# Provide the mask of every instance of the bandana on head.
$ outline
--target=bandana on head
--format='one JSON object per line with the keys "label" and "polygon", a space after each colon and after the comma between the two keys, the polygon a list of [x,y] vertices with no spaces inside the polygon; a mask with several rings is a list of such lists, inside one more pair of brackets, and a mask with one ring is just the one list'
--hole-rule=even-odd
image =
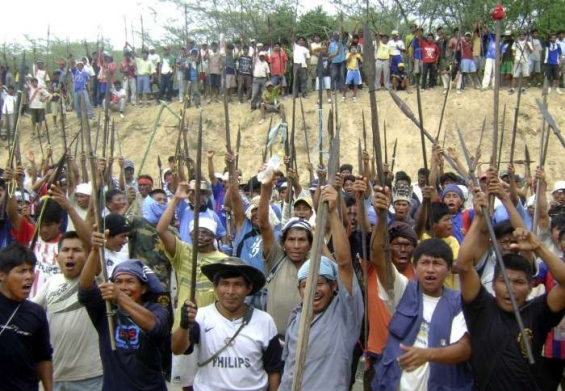
{"label": "bandana on head", "polygon": [[[318,274],[320,276],[322,276],[329,280],[334,281],[337,279],[337,267],[335,263],[325,256],[321,256],[320,262],[320,266]],[[309,270],[310,264],[310,260],[308,260],[299,269],[297,277],[298,281],[301,281],[307,278]]]}
{"label": "bandana on head", "polygon": [[403,222],[396,221],[390,224],[388,230],[390,243],[396,238],[401,237],[406,239],[410,241],[415,248],[417,245],[418,239],[416,234],[413,228],[409,225]]}
{"label": "bandana on head", "polygon": [[444,199],[447,194],[451,192],[456,193],[461,199],[464,203],[465,199],[464,194],[459,186],[455,184],[451,184],[447,186],[446,186],[441,195],[441,201],[443,202]]}
{"label": "bandana on head", "polygon": [[152,224],[157,224],[160,218],[163,214],[167,208],[167,204],[161,204],[157,202],[151,197],[147,196],[144,200],[142,204],[142,214],[144,219],[148,222]]}
{"label": "bandana on head", "polygon": [[312,228],[308,221],[302,218],[299,218],[295,217],[288,220],[288,221],[283,227],[280,232],[282,237],[286,231],[287,231],[291,229],[297,228],[306,230],[310,232],[312,232]]}

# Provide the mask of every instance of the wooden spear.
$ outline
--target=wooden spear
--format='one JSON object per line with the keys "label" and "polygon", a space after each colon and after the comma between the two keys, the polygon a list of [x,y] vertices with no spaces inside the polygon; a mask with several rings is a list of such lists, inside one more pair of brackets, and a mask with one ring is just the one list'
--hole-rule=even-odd
{"label": "wooden spear", "polygon": [[[372,82],[375,80],[375,58],[374,47],[368,22],[368,17],[364,27],[364,37],[367,37],[364,41],[363,51],[365,58],[366,76],[369,81],[369,96],[371,111],[371,124],[377,171],[377,175],[379,184],[383,189],[386,185],[383,167],[383,163],[382,150],[379,125],[378,108],[376,98],[375,83]],[[391,261],[390,246],[388,230],[384,230],[384,247],[386,274],[386,290],[391,302],[394,302],[393,266]],[[368,0],[367,1],[367,13],[368,11]]]}
{"label": "wooden spear", "polygon": [[[86,130],[86,146],[89,155],[87,160],[90,162],[90,177],[93,189],[92,196],[92,200],[94,211],[95,224],[100,232],[104,232],[101,222],[101,218],[100,201],[101,201],[99,187],[103,192],[103,183],[99,184],[97,183],[98,179],[97,173],[96,158],[91,142],[91,136],[90,127],[86,110],[86,100],[85,96],[86,92],[84,89],[77,98],[81,99],[81,118],[83,130]],[[105,301],[106,312],[108,324],[111,349],[115,352],[116,346],[114,332],[115,331],[112,305],[109,301]],[[99,250],[99,255],[101,266],[101,274],[104,282],[108,282],[108,273],[105,259],[104,248],[100,247]]]}
{"label": "wooden spear", "polygon": [[[534,361],[529,338],[525,331],[523,322],[516,300],[514,293],[507,274],[500,246],[495,234],[490,214],[487,207],[482,207],[482,211],[489,233],[491,240],[491,245],[495,252],[497,262],[500,272],[503,277],[512,305],[515,317],[519,327],[522,337],[523,345],[525,348],[530,364],[534,364]],[[480,185],[478,179],[475,174],[470,154],[465,144],[464,138],[460,129],[458,127],[457,130],[461,144],[469,169],[469,175],[474,184],[475,188],[479,189]]]}
{"label": "wooden spear", "polygon": [[[504,106],[502,118],[502,122],[500,140],[500,144],[498,150],[497,168],[497,172],[500,172],[500,165],[501,163],[503,146],[505,130],[506,114],[506,103]],[[512,137],[511,142],[510,159],[511,165],[514,159],[513,155],[514,155],[513,149],[514,151],[515,135],[515,129],[513,129]]]}
{"label": "wooden spear", "polygon": [[194,226],[192,240],[194,250],[192,254],[191,282],[190,287],[190,298],[192,302],[196,303],[196,281],[198,265],[197,258],[198,260],[198,253],[197,248],[199,232],[198,234],[200,208],[201,186],[201,172],[202,150],[202,136],[203,132],[202,121],[202,111],[199,112],[199,126],[197,136],[196,167],[195,178],[194,213],[193,222]]}
{"label": "wooden spear", "polygon": [[[300,391],[302,386],[302,382],[307,354],[310,330],[313,311],[313,303],[320,263],[321,252],[324,245],[324,229],[319,229],[315,231],[312,245],[309,269],[306,284],[300,321],[295,362],[295,371],[291,391]],[[328,164],[328,178],[332,178],[336,173],[338,168],[337,163],[339,155],[339,128],[338,126],[331,148]],[[316,227],[326,227],[328,205],[324,202],[322,197],[319,197],[316,220]]]}

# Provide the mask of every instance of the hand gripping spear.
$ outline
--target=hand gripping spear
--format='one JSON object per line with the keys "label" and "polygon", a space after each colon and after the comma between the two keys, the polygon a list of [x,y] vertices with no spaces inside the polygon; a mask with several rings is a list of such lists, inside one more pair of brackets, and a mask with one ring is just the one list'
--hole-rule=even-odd
{"label": "hand gripping spear", "polygon": [[[291,391],[300,391],[302,386],[303,372],[308,351],[309,336],[313,311],[313,301],[316,288],[316,283],[320,265],[321,252],[324,245],[324,229],[315,230],[311,251],[310,265],[307,277],[301,317],[300,321],[295,362],[296,371],[294,375]],[[332,178],[337,173],[339,153],[339,126],[335,133],[331,149],[328,164],[328,178]],[[316,217],[316,227],[326,227],[328,206],[320,196],[318,203],[318,213]]]}
{"label": "hand gripping spear", "polygon": [[[369,92],[371,112],[371,123],[377,170],[377,174],[379,185],[384,188],[385,186],[385,178],[383,168],[383,163],[379,124],[378,111],[375,88],[375,70],[374,47],[372,40],[370,39],[371,34],[368,22],[368,15],[364,27],[364,36],[368,38],[364,40],[363,52],[366,57],[367,72],[366,76],[369,81]],[[394,289],[392,276],[393,276],[392,264],[390,250],[390,244],[388,234],[388,230],[384,230],[384,245],[386,276],[386,289],[390,299],[394,303]],[[367,13],[369,8],[367,0]]]}
{"label": "hand gripping spear", "polygon": [[[86,133],[86,145],[88,152],[88,156],[90,172],[90,177],[93,189],[92,196],[92,201],[94,209],[94,215],[95,223],[99,230],[103,232],[103,228],[101,222],[100,198],[99,186],[103,191],[103,182],[99,185],[97,184],[98,178],[97,174],[96,159],[92,148],[91,137],[91,133],[86,110],[85,89],[80,94],[82,112],[81,114],[82,126]],[[112,350],[116,351],[116,346],[114,334],[114,322],[112,306],[110,301],[105,301],[106,313],[108,322],[110,342]],[[104,282],[108,282],[108,273],[105,260],[104,252],[104,248],[100,247],[99,250],[99,256],[101,264],[101,271]]]}
{"label": "hand gripping spear", "polygon": [[[482,210],[487,226],[491,240],[491,244],[494,249],[498,266],[501,274],[503,278],[510,297],[515,317],[519,327],[530,364],[534,364],[534,361],[529,338],[525,332],[522,318],[518,308],[515,296],[507,274],[502,255],[501,250],[494,231],[490,214],[487,207],[483,207]],[[474,184],[475,188],[481,188],[478,179],[475,174],[470,154],[466,146],[461,130],[458,127],[457,130],[461,144],[469,170],[469,174]]]}

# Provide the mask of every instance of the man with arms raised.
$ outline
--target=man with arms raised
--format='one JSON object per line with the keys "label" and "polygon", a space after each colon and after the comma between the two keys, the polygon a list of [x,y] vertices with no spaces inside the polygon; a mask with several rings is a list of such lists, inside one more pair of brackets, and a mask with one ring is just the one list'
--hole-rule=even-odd
{"label": "man with arms raised", "polygon": [[[410,281],[393,267],[391,276],[394,292],[394,301],[379,286],[379,297],[387,301],[388,307],[396,309],[388,326],[389,336],[381,358],[377,365],[372,386],[373,390],[433,390],[437,389],[454,390],[472,390],[473,385],[470,367],[465,363],[469,358],[471,353],[469,336],[461,308],[461,301],[459,293],[444,287],[444,281],[451,271],[453,260],[453,254],[449,246],[440,239],[430,239],[420,243],[413,252],[413,259],[417,281]],[[375,242],[381,241],[382,227],[373,231],[372,244],[372,262],[376,268],[380,286],[386,286],[387,278],[384,251],[378,249]],[[379,220],[385,220],[389,202],[388,198],[379,188],[375,188],[374,206],[379,215]],[[370,328],[383,326],[372,324]]]}
{"label": "man with arms raised", "polygon": [[87,247],[75,231],[69,231],[63,235],[59,243],[59,250],[57,259],[61,272],[49,278],[32,301],[43,307],[47,312],[51,337],[54,349],[53,365],[54,389],[62,391],[67,390],[75,390],[96,391],[102,389],[102,366],[98,346],[98,337],[85,308],[78,301],[78,292],[79,276],[83,268],[87,254]]}
{"label": "man with arms raised", "polygon": [[[170,315],[167,309],[160,304],[149,301],[149,297],[163,289],[154,273],[148,274],[140,260],[128,260],[119,264],[114,268],[110,281],[97,284],[94,279],[101,271],[99,252],[105,241],[102,233],[94,232],[93,237],[92,248],[85,265],[80,275],[78,297],[80,303],[84,305],[99,337],[99,350],[103,365],[103,390],[122,390],[167,391],[161,364],[162,351],[160,347],[170,334]],[[114,329],[109,330],[105,305],[106,300],[111,301],[113,309]],[[115,336],[116,350],[112,352],[110,344],[110,332]],[[108,237],[108,230],[104,234]]]}
{"label": "man with arms raised", "polygon": [[[305,363],[302,390],[323,390],[329,387],[334,391],[348,390],[353,348],[358,339],[358,333],[352,331],[360,329],[363,316],[363,297],[353,270],[349,241],[337,210],[339,199],[338,191],[327,185],[322,192],[323,201],[328,203],[328,217],[331,229],[336,262],[324,256],[321,257],[319,273],[317,277],[313,305],[313,316],[310,334],[308,355]],[[297,370],[295,359],[298,346],[299,331],[302,313],[302,305],[298,305],[291,313],[286,333],[283,357],[285,364],[280,390],[291,390],[294,375]],[[303,300],[306,294],[305,288],[310,265],[310,260],[302,265],[298,272],[298,290]],[[329,255],[327,248],[322,251]]]}
{"label": "man with arms raised", "polygon": [[267,306],[269,314],[274,318],[279,335],[284,336],[291,310],[302,301],[296,287],[298,283],[297,276],[298,270],[306,260],[312,245],[313,238],[311,226],[306,220],[298,218],[291,218],[282,228],[280,232],[280,243],[276,242],[273,227],[270,222],[269,215],[270,203],[274,177],[266,179],[262,184],[258,210],[258,222],[263,244],[263,255],[266,261],[267,281],[269,293]]}
{"label": "man with arms raised", "polygon": [[201,271],[214,284],[214,291],[218,299],[216,302],[198,310],[195,304],[187,300],[182,307],[180,327],[173,331],[172,349],[175,354],[192,353],[195,344],[199,345],[198,364],[199,369],[194,382],[194,389],[199,390],[209,389],[217,391],[246,390],[276,390],[280,382],[280,373],[283,364],[281,360],[281,346],[277,337],[277,332],[273,319],[266,313],[248,306],[244,302],[246,296],[254,294],[262,288],[265,283],[265,278],[262,272],[235,257],[228,257],[217,263],[202,266]]}
{"label": "man with arms raised", "polygon": [[550,291],[530,301],[525,301],[531,291],[532,273],[532,266],[522,255],[508,254],[503,256],[505,267],[524,326],[525,333],[530,343],[535,363],[529,365],[522,335],[514,315],[509,293],[498,265],[495,269],[493,284],[494,296],[490,295],[482,284],[478,274],[473,265],[476,257],[482,255],[475,251],[477,244],[488,241],[485,218],[481,211],[481,207],[488,207],[488,197],[478,191],[475,195],[475,216],[470,229],[462,245],[457,262],[461,284],[463,309],[469,328],[473,353],[472,358],[473,372],[478,389],[487,390],[549,390],[548,381],[550,377],[541,355],[542,349],[548,332],[560,323],[564,315],[565,303],[565,265],[532,233],[522,228],[514,230],[513,235],[516,242],[510,247],[522,251],[531,251],[545,262],[557,283]]}

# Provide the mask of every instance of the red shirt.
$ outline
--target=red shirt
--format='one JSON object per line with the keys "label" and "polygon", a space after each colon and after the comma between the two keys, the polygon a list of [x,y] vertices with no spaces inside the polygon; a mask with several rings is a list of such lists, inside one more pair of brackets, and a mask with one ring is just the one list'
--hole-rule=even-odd
{"label": "red shirt", "polygon": [[15,230],[12,226],[11,230],[11,234],[18,243],[25,246],[29,246],[33,238],[35,230],[35,225],[27,220],[27,219],[22,217],[19,231],[15,231]]}
{"label": "red shirt", "polygon": [[120,69],[120,70],[126,77],[131,78],[135,78],[136,65],[135,61],[131,60],[128,63],[125,59],[121,62]]}
{"label": "red shirt", "polygon": [[269,56],[268,61],[271,65],[271,74],[277,76],[281,76],[285,74],[285,66],[288,61],[288,57],[285,52],[281,49],[280,51],[273,51],[271,55]]}
{"label": "red shirt", "polygon": [[461,42],[461,58],[464,59],[468,59],[473,60],[473,43],[470,41],[465,40],[467,39],[462,39]]}
{"label": "red shirt", "polygon": [[430,43],[426,42],[428,41],[420,40],[420,45],[422,49],[423,63],[432,63],[436,62],[440,54],[440,52],[439,48],[435,42]]}

